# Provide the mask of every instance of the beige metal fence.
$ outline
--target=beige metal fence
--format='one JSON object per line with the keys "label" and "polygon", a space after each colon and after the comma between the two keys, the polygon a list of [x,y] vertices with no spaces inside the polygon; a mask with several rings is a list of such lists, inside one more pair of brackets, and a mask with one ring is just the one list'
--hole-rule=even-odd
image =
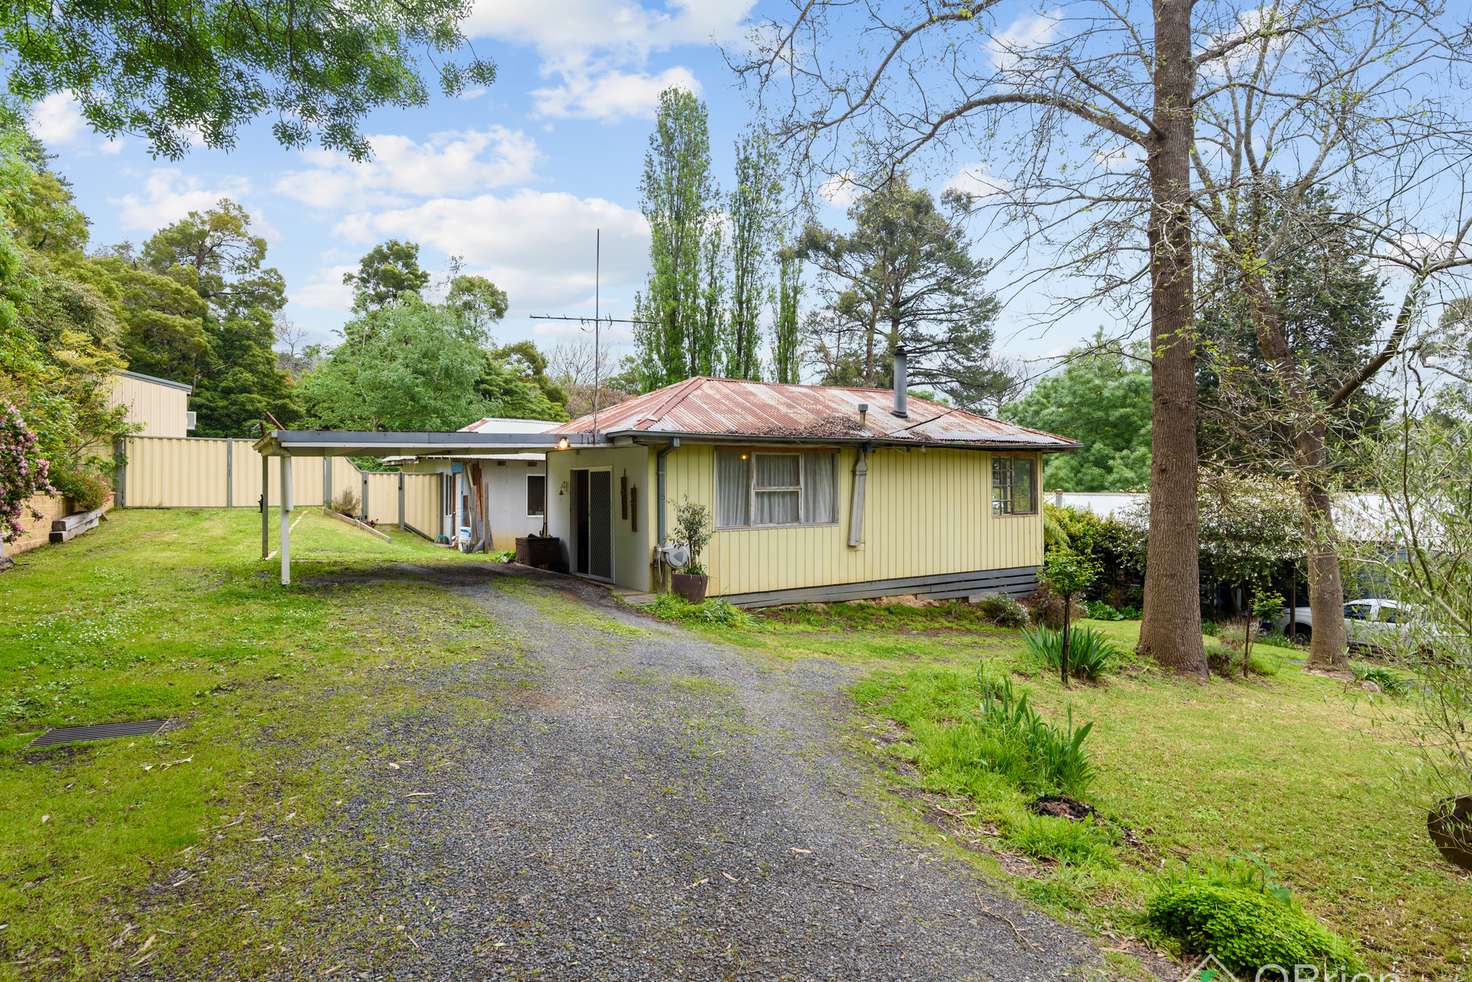
{"label": "beige metal fence", "polygon": [[[131,436],[124,439],[116,484],[122,506],[150,508],[197,507],[258,508],[262,489],[262,459],[249,439]],[[377,523],[406,524],[431,536],[439,530],[439,479],[437,475],[363,472],[343,457],[292,457],[292,502],[297,506],[326,505],[349,489],[358,501],[358,513]],[[267,506],[279,506],[280,458],[267,458],[269,475],[266,486]]]}

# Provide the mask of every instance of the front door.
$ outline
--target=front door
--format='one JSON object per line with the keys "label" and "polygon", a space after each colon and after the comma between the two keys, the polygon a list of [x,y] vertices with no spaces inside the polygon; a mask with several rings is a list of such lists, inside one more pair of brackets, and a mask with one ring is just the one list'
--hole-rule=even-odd
{"label": "front door", "polygon": [[610,471],[577,469],[571,472],[571,524],[574,530],[573,556],[575,572],[606,580],[613,579],[612,548],[612,479]]}

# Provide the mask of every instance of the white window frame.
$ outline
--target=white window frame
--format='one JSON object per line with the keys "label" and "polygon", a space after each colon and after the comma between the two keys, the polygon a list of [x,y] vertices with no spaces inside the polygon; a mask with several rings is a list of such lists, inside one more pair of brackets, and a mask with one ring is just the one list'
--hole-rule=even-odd
{"label": "white window frame", "polygon": [[[799,452],[780,451],[778,452],[751,452],[748,473],[748,515],[751,520],[749,527],[758,528],[799,526],[805,524],[803,512],[803,492],[805,484],[805,462],[803,454]],[[758,488],[756,484],[757,457],[795,457],[798,463],[798,483],[794,486],[775,486]],[[796,492],[797,498],[797,509],[798,517],[796,522],[770,523],[759,523],[754,520],[757,514],[756,503],[759,494],[777,493],[784,494]]]}
{"label": "white window frame", "polygon": [[540,519],[545,518],[548,504],[547,496],[548,480],[547,475],[539,473],[527,473],[526,478],[526,483],[524,500],[529,503],[531,499],[530,490],[530,483],[532,479],[539,479],[543,481],[542,513],[532,513],[528,511],[526,517]]}
{"label": "white window frame", "polygon": [[[738,525],[716,525],[715,531],[739,531],[757,529],[773,529],[835,526],[840,524],[837,497],[839,490],[838,451],[825,448],[809,450],[761,450],[742,448],[718,447],[712,455],[713,486],[718,498],[720,476],[717,455],[723,451],[747,454],[747,493],[748,523]],[[807,480],[807,457],[808,453],[820,453],[828,456],[834,469],[834,520],[826,522],[811,522],[806,519],[804,499]],[[757,456],[795,456],[799,463],[799,483],[795,486],[785,486],[757,489],[756,484]],[[755,521],[757,494],[765,492],[794,492],[798,495],[798,521],[783,523],[759,523]]]}

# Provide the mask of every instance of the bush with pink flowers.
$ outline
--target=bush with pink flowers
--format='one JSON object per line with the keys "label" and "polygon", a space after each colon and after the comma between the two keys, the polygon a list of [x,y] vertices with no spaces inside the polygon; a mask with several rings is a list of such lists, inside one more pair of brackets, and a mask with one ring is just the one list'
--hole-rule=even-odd
{"label": "bush with pink flowers", "polygon": [[[54,493],[48,477],[48,461],[38,458],[36,437],[14,405],[6,404],[0,414],[0,542],[14,541],[21,533],[21,517],[26,508],[25,502],[33,495]],[[32,518],[40,517],[32,508]]]}

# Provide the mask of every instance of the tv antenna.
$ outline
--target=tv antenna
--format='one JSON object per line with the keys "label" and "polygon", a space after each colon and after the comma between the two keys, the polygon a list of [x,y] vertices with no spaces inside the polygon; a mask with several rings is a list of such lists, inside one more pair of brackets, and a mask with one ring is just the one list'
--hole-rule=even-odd
{"label": "tv antenna", "polygon": [[592,436],[595,443],[597,439],[600,386],[601,352],[601,325],[618,323],[631,324],[649,324],[654,322],[645,320],[605,317],[601,316],[600,297],[601,273],[601,227],[595,230],[595,312],[591,318],[584,315],[557,315],[537,314],[529,315],[535,320],[574,322],[585,325],[591,320],[594,331],[594,380],[592,406]]}

